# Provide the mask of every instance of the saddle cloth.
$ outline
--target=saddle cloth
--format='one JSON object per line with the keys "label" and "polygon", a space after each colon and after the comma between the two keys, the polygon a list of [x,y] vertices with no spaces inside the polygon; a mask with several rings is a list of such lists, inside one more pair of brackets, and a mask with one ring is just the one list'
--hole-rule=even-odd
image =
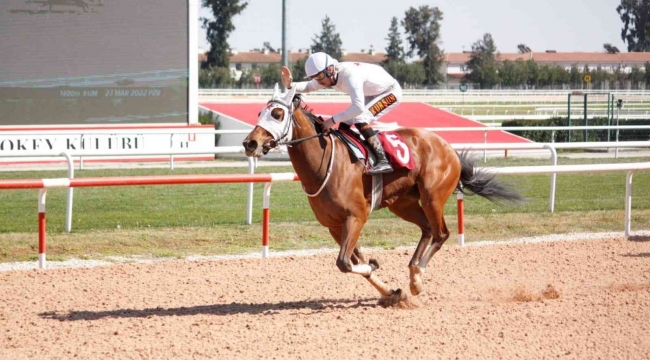
{"label": "saddle cloth", "polygon": [[[391,131],[389,132],[381,132],[377,135],[384,149],[388,160],[395,169],[405,168],[410,170],[414,168],[415,164],[410,150],[399,133]],[[343,128],[334,132],[339,139],[347,146],[352,158],[357,160],[364,164],[366,169],[370,169],[376,162],[374,154],[369,148],[365,141],[361,139],[360,135],[350,129]]]}

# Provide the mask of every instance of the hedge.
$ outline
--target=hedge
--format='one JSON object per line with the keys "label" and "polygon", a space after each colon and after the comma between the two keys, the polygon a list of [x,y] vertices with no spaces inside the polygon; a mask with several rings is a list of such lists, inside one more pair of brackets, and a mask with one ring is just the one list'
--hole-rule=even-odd
{"label": "hedge", "polygon": [[[568,127],[568,121],[566,117],[555,117],[555,118],[540,120],[522,120],[518,119],[506,121],[502,123],[502,127],[557,127],[559,126]],[[620,130],[619,135],[619,141],[645,141],[650,140],[650,129],[631,129],[629,130]],[[551,142],[552,131],[535,131],[523,130],[521,131],[508,131],[511,133],[526,138],[535,142]],[[615,141],[616,137],[616,129],[608,130],[588,130],[587,142],[598,142]],[[632,119],[630,120],[620,120],[618,125],[650,125],[650,119]],[[594,126],[615,125],[615,119],[610,125],[607,118],[594,118],[588,120],[588,126]],[[584,130],[573,130],[571,133],[571,142],[584,142]],[[555,142],[568,142],[568,130],[564,131],[555,131]],[[572,118],[572,126],[583,126],[585,121],[581,118]]]}

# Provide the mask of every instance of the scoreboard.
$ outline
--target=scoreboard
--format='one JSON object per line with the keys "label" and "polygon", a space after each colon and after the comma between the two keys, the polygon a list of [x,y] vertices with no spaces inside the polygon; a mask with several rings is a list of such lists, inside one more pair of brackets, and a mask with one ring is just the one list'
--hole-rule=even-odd
{"label": "scoreboard", "polygon": [[0,126],[131,124],[174,123],[187,123],[189,103],[189,28],[188,23],[189,9],[188,0],[1,0],[0,5],[0,112]]}

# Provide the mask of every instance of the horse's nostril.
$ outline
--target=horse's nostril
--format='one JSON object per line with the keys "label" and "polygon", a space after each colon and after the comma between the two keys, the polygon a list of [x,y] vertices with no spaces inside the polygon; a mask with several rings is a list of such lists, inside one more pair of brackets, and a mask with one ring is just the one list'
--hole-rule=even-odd
{"label": "horse's nostril", "polygon": [[243,145],[246,150],[253,151],[257,148],[257,142],[254,140],[250,140],[252,141],[245,141],[244,140]]}

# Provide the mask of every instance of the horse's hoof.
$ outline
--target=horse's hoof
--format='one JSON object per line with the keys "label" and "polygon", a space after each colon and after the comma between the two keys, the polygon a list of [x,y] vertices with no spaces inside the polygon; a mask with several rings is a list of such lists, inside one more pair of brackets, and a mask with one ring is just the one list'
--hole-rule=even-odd
{"label": "horse's hoof", "polygon": [[379,264],[377,260],[372,258],[369,260],[369,264],[373,272],[374,271],[378,269],[379,269]]}
{"label": "horse's hoof", "polygon": [[418,295],[423,291],[423,287],[422,274],[425,272],[421,268],[417,267],[410,267],[410,290],[412,295]]}
{"label": "horse's hoof", "polygon": [[423,292],[423,286],[421,282],[412,282],[410,285],[410,291],[412,295],[416,296]]}
{"label": "horse's hoof", "polygon": [[392,290],[390,295],[382,297],[379,301],[379,305],[383,306],[384,307],[393,307],[397,305],[402,301],[406,300],[407,298],[406,294],[400,289],[394,289],[396,290]]}

